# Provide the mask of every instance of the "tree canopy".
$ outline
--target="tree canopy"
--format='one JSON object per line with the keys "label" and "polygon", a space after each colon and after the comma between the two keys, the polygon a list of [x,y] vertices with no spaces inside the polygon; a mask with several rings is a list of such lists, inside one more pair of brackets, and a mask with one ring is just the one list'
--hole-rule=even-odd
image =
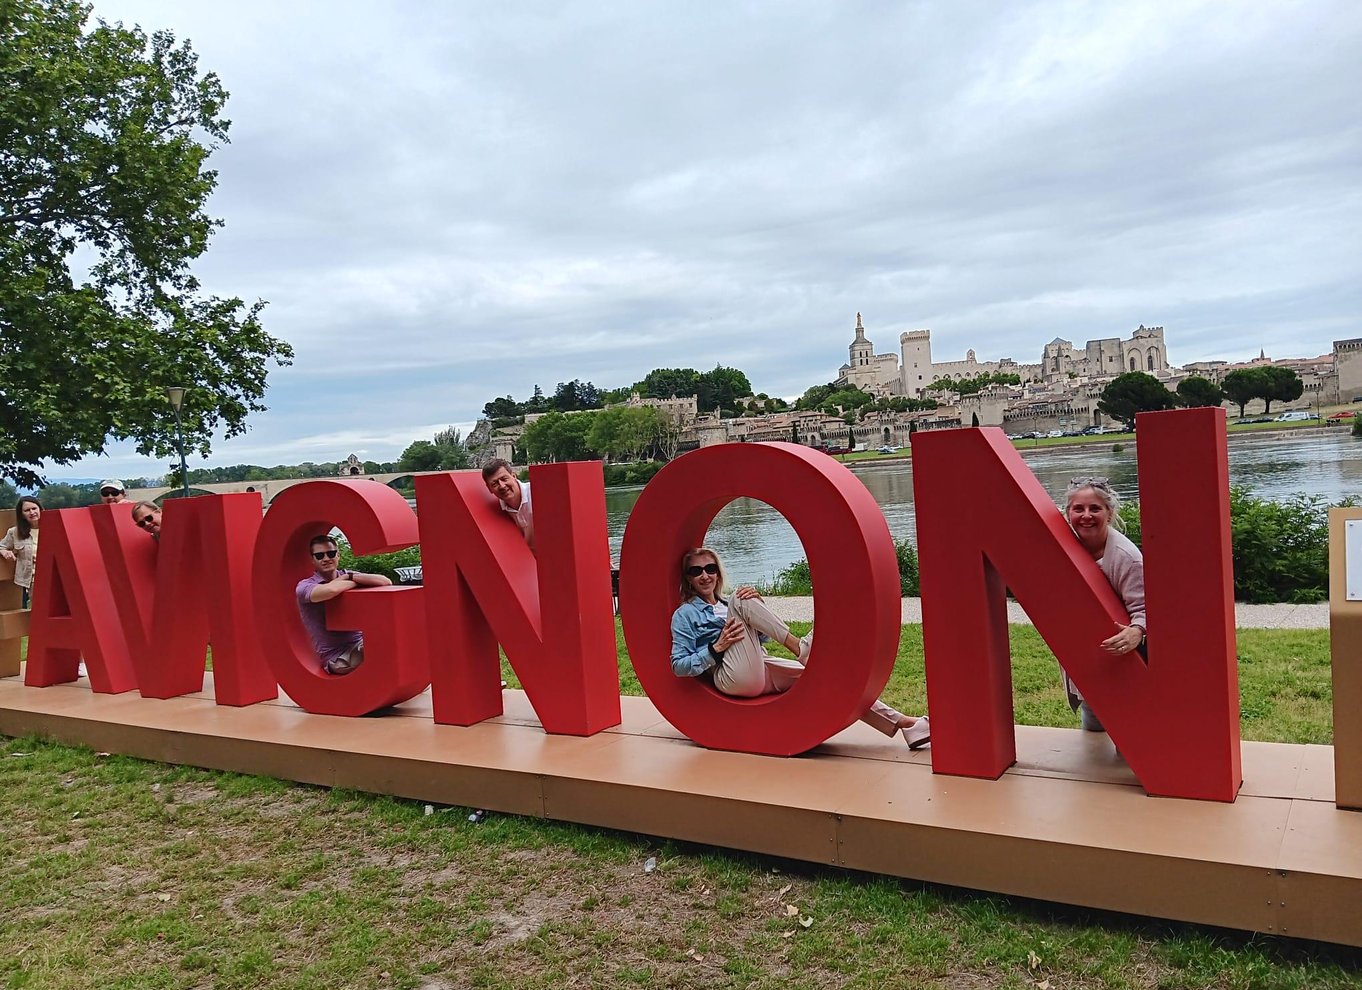
{"label": "tree canopy", "polygon": [[1144,372],[1127,372],[1118,376],[1105,387],[1098,404],[1098,409],[1112,418],[1120,421],[1133,430],[1136,413],[1173,408],[1177,402],[1175,396],[1158,379]]}
{"label": "tree canopy", "polygon": [[1239,416],[1243,418],[1246,404],[1253,399],[1259,396],[1263,386],[1260,368],[1235,369],[1227,373],[1222,380],[1222,388],[1228,400],[1239,406]]}
{"label": "tree canopy", "polygon": [[1202,407],[1219,407],[1224,400],[1224,393],[1220,387],[1206,378],[1198,376],[1190,376],[1178,384],[1177,391],[1180,404],[1187,408]]}
{"label": "tree canopy", "polygon": [[206,455],[216,430],[229,437],[243,432],[248,414],[262,410],[268,365],[290,363],[292,348],[265,332],[258,317],[265,303],[203,295],[190,267],[220,224],[203,210],[218,177],[206,164],[214,149],[227,140],[226,92],[214,73],[199,74],[196,53],[170,33],[103,23],[86,31],[89,8],[71,0],[8,0],[0,12],[0,251],[0,476],[36,486],[43,462],[63,464],[103,449],[108,438],[133,439],[143,455],[168,456],[175,448],[175,422],[163,390],[168,385],[186,386],[183,414],[186,445]]}

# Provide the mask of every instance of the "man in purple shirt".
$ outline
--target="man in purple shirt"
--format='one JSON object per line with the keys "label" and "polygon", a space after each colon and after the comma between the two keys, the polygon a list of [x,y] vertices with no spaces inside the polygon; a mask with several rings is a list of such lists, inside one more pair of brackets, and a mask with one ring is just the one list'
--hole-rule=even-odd
{"label": "man in purple shirt", "polygon": [[323,670],[335,675],[349,674],[363,663],[363,634],[357,630],[331,630],[326,627],[325,602],[352,588],[388,586],[392,583],[387,577],[339,569],[337,542],[329,536],[321,535],[310,540],[309,551],[315,563],[315,573],[299,582],[295,589],[300,616],[312,640]]}

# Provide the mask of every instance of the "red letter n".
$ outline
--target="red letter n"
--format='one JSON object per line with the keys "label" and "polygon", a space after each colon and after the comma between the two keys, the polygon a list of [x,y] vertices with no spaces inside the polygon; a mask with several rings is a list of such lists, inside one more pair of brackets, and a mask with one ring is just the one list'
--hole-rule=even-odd
{"label": "red letter n", "polygon": [[434,720],[446,724],[470,725],[501,714],[499,640],[546,732],[589,736],[621,721],[602,466],[597,461],[537,466],[532,468],[535,556],[475,471],[418,476],[416,482],[431,659]]}
{"label": "red letter n", "polygon": [[916,434],[913,446],[914,487],[922,578],[924,638],[935,772],[995,778],[1016,760],[1004,587],[1010,589],[1099,717],[1140,781],[1150,794],[1233,801],[1241,781],[1224,412],[1218,408],[1143,414],[1138,418],[1139,465],[1148,634],[1148,663],[1136,653],[1114,658],[1098,648],[1128,618],[1113,590],[1071,531],[1052,500],[999,429],[968,429]]}

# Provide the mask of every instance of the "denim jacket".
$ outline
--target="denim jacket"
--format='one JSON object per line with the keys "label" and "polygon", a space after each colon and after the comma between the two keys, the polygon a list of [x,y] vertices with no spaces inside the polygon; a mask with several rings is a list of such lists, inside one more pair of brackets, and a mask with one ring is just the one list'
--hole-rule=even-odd
{"label": "denim jacket", "polygon": [[716,615],[713,607],[697,596],[685,601],[675,610],[671,622],[671,634],[672,638],[671,661],[673,672],[678,677],[697,676],[714,667],[716,663],[708,647],[717,640],[726,620]]}

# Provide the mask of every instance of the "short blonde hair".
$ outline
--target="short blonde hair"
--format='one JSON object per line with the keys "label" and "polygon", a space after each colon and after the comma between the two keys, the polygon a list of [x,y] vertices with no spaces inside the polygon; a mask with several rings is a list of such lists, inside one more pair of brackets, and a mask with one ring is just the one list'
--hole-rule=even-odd
{"label": "short blonde hair", "polygon": [[716,594],[722,594],[727,585],[726,573],[721,559],[715,550],[706,546],[699,546],[685,551],[682,555],[679,568],[680,574],[680,599],[683,603],[696,595],[685,572],[693,558],[704,555],[711,556],[719,569],[717,577]]}

